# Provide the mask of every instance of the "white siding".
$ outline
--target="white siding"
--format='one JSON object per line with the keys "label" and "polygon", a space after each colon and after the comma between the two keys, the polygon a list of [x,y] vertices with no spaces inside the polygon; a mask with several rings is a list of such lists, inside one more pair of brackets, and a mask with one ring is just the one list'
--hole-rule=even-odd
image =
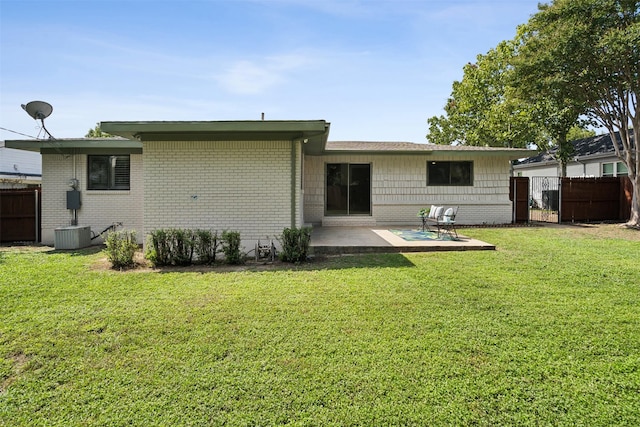
{"label": "white siding", "polygon": [[[324,217],[324,169],[326,163],[370,163],[372,168],[372,214],[369,220],[378,225],[411,224],[418,222],[417,213],[422,207],[433,205],[460,206],[458,221],[464,224],[478,224],[485,223],[494,224],[511,223],[512,205],[509,199],[509,187],[510,167],[508,159],[501,157],[478,156],[408,155],[341,155],[305,156],[305,222],[310,223],[336,224],[341,222],[345,225],[355,225],[354,221],[358,222],[358,217]],[[474,186],[426,186],[427,161],[473,161],[474,175]]]}
{"label": "white siding", "polygon": [[560,175],[560,170],[558,166],[553,164],[541,166],[539,165],[532,166],[525,168],[514,168],[514,176],[528,177],[541,176],[551,177]]}
{"label": "white siding", "polygon": [[[292,225],[291,198],[292,186],[291,182],[292,142],[288,141],[156,141],[144,143],[145,166],[144,171],[144,232],[148,233],[154,229],[171,227],[195,229],[227,230],[240,231],[245,249],[253,247],[254,240],[270,238],[280,235],[283,229]],[[296,198],[301,199],[302,195],[300,170],[296,170]],[[302,217],[301,209],[297,203],[295,217]],[[295,155],[301,150],[297,145]]]}
{"label": "white siding", "polygon": [[[130,191],[87,191],[87,155],[83,154],[70,155],[56,154],[42,154],[43,179],[42,186],[42,244],[54,244],[54,229],[71,225],[73,218],[73,211],[66,209],[66,192],[71,189],[68,184],[70,179],[75,178],[79,179],[82,205],[78,212],[78,225],[90,226],[93,232],[97,234],[115,222],[121,222],[124,228],[130,230],[137,230],[139,243],[143,238],[143,207],[142,154],[130,154]],[[102,239],[96,239],[93,243],[100,243]]]}
{"label": "white siding", "polygon": [[32,152],[9,148],[0,145],[0,172],[15,174],[41,174],[41,155],[36,152]]}
{"label": "white siding", "polygon": [[40,153],[26,151],[4,147],[4,142],[0,140],[0,188],[25,188],[29,185],[36,185],[41,184],[41,158]]}
{"label": "white siding", "polygon": [[[567,177],[602,177],[602,163],[615,163],[621,160],[614,155],[610,156],[602,155],[598,155],[590,158],[584,157],[578,162],[573,160],[567,164]],[[549,177],[554,176],[559,177],[561,174],[561,169],[559,164],[527,164],[514,167],[514,176],[528,177],[545,176]]]}

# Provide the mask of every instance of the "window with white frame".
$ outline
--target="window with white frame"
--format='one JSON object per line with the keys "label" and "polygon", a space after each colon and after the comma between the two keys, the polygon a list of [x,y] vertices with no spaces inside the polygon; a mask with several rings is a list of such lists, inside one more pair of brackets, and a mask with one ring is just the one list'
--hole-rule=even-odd
{"label": "window with white frame", "polygon": [[88,155],[88,162],[87,176],[88,190],[130,190],[130,155]]}
{"label": "window with white frame", "polygon": [[602,163],[602,176],[605,177],[628,176],[628,170],[626,166],[623,162],[610,162],[608,163]]}

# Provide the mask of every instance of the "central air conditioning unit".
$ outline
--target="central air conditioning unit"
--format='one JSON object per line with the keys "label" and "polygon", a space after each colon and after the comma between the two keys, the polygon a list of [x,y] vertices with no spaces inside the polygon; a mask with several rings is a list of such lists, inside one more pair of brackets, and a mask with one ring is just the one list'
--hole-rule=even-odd
{"label": "central air conditioning unit", "polygon": [[56,250],[63,250],[78,249],[90,246],[91,244],[91,231],[89,226],[71,226],[54,229],[54,246]]}

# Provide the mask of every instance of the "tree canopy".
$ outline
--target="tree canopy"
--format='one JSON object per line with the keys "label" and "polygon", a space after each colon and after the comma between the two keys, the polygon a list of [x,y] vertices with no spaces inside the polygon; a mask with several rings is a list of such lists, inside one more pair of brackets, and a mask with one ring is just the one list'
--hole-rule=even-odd
{"label": "tree canopy", "polygon": [[524,92],[580,109],[595,123],[605,127],[613,140],[616,153],[627,168],[634,190],[629,225],[640,226],[640,186],[638,175],[640,168],[640,113],[637,96],[640,88],[640,0],[556,0],[550,4],[540,6],[540,11],[519,29],[520,42],[516,64],[518,80]]}
{"label": "tree canopy", "polygon": [[567,141],[573,141],[592,137],[596,136],[596,132],[594,130],[581,128],[577,126],[572,127],[567,134]]}
{"label": "tree canopy", "polygon": [[102,131],[100,125],[100,123],[96,123],[95,127],[91,129],[89,129],[85,136],[87,138],[106,138],[113,137],[113,135],[107,133]]}
{"label": "tree canopy", "polygon": [[429,132],[427,137],[431,142],[439,144],[455,144],[479,146],[524,147],[533,144],[546,147],[543,134],[533,120],[534,111],[529,104],[521,100],[513,89],[512,82],[514,47],[513,41],[505,41],[484,55],[478,55],[475,63],[469,63],[463,67],[464,74],[462,80],[453,82],[452,93],[445,107],[446,116],[428,118]]}
{"label": "tree canopy", "polygon": [[539,11],[525,24],[519,27],[514,40],[503,42],[485,55],[479,55],[475,64],[466,64],[462,81],[454,81],[452,93],[445,106],[446,115],[430,118],[428,139],[435,143],[520,147],[533,144],[544,150],[551,143],[558,146],[558,156],[564,171],[572,152],[569,135],[575,127],[582,128],[588,123],[605,127],[612,138],[617,155],[626,166],[634,189],[629,225],[640,226],[640,186],[638,174],[640,170],[640,113],[637,96],[640,86],[640,0],[555,0],[551,3],[539,5]]}

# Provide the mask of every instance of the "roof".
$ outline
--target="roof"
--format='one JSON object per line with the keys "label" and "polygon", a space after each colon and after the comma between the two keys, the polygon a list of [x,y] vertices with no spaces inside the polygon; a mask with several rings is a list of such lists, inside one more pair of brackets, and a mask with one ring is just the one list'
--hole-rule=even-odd
{"label": "roof", "polygon": [[456,155],[468,154],[505,157],[513,160],[529,156],[536,151],[531,150],[496,147],[453,145],[440,145],[427,143],[358,141],[327,141],[331,124],[323,120],[305,121],[163,121],[109,122],[100,122],[101,131],[120,137],[43,140],[29,141],[7,141],[8,147],[45,153],[96,152],[102,150],[119,151],[131,153],[141,153],[144,141],[185,141],[208,140],[234,141],[251,140],[261,141],[276,140],[298,140],[303,142],[304,152],[311,155],[334,154],[424,154],[429,155],[435,152]]}
{"label": "roof", "polygon": [[[591,158],[606,157],[615,155],[615,151],[610,134],[606,134],[577,140],[571,142],[574,147],[574,152],[573,157],[581,160],[585,160]],[[527,158],[515,163],[514,166],[527,165],[541,165],[549,163],[558,163],[555,154],[557,151],[557,147],[555,148],[538,154],[538,155]],[[616,131],[616,139],[620,136]],[[633,134],[631,134],[631,139],[633,144]]]}
{"label": "roof", "polygon": [[270,121],[261,120],[257,121],[139,121],[117,122],[100,122],[101,130],[108,133],[130,139],[141,141],[190,140],[224,140],[228,141],[249,140],[299,140],[304,142],[305,152],[312,154],[319,154],[324,150],[329,132],[330,124],[324,120],[285,121],[269,120]]}
{"label": "roof", "polygon": [[142,143],[121,138],[82,138],[78,139],[59,139],[37,140],[9,140],[5,141],[5,147],[37,152],[53,154],[57,153],[64,154],[82,153],[103,154],[108,154],[117,151],[124,154],[127,153],[131,154],[142,153]]}
{"label": "roof", "polygon": [[425,143],[399,142],[376,142],[354,141],[331,141],[326,144],[325,153],[329,154],[333,153],[338,154],[351,153],[384,154],[414,154],[418,153],[431,154],[435,152],[451,154],[464,154],[471,153],[483,155],[504,156],[514,159],[522,158],[535,152],[531,150],[495,147],[473,146],[468,146],[460,145],[456,146]]}

